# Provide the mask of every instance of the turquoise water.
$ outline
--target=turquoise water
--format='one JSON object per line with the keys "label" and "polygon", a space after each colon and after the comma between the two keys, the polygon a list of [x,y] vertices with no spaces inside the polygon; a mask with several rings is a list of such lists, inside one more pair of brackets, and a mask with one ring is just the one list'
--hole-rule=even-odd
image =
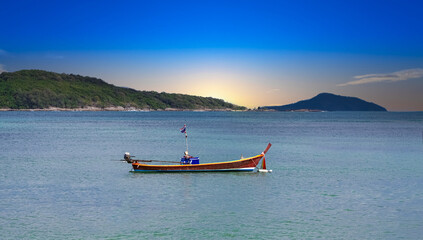
{"label": "turquoise water", "polygon": [[[241,113],[221,112],[0,112],[0,239],[149,239],[153,238],[174,239],[390,239],[421,239],[423,234],[423,113],[359,112],[290,113],[246,112]],[[203,163],[238,159],[243,154],[244,158],[261,153],[270,141],[273,145],[266,156],[267,166],[274,173],[199,173],[147,174],[130,172],[130,165],[113,160],[121,159],[125,151],[144,159],[179,160],[185,148],[184,136],[179,131],[185,122],[188,126],[190,154],[198,156]]]}

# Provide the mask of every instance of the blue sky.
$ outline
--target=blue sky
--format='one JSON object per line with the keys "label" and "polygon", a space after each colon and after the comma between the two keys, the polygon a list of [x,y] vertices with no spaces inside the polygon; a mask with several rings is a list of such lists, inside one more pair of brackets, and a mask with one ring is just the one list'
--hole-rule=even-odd
{"label": "blue sky", "polygon": [[237,104],[252,107],[285,104],[311,97],[321,92],[327,92],[358,97],[380,104],[391,110],[423,110],[423,52],[422,3],[418,1],[180,1],[3,1],[0,10],[0,19],[3,24],[0,30],[0,71],[14,71],[22,69],[40,69],[99,77],[118,86],[127,86],[142,90],[152,90],[218,97]]}

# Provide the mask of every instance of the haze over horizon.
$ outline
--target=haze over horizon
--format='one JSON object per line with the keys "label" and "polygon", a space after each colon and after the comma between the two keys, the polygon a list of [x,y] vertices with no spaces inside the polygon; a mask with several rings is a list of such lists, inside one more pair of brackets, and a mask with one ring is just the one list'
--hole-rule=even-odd
{"label": "haze over horizon", "polygon": [[119,2],[85,1],[58,2],[53,1],[4,1],[0,16],[3,25],[0,34],[0,71],[17,71],[23,69],[38,69],[97,77],[115,85],[137,89],[215,97],[242,106],[252,107],[288,104],[313,97],[319,93],[326,92],[347,96],[354,96],[381,105],[392,111],[423,111],[423,31],[421,27],[423,20],[420,10],[423,5],[420,1],[326,1],[186,1],[177,3],[170,1],[123,1]]}

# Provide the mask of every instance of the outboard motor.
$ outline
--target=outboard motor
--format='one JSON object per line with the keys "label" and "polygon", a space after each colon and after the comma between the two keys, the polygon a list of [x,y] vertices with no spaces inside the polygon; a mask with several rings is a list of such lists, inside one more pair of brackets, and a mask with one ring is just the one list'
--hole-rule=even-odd
{"label": "outboard motor", "polygon": [[133,163],[133,159],[132,161],[131,156],[129,152],[125,152],[124,156],[124,160],[128,162],[126,163]]}

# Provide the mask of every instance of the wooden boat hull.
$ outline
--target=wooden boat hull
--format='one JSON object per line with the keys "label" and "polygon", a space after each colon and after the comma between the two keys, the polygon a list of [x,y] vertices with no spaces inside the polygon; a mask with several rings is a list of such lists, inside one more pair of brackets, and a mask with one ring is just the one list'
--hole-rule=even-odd
{"label": "wooden boat hull", "polygon": [[264,154],[262,154],[249,158],[247,158],[233,161],[213,163],[196,164],[176,165],[152,165],[140,163],[136,162],[132,163],[133,171],[138,172],[217,172],[240,171],[254,171],[254,170],[262,158],[263,158]]}

